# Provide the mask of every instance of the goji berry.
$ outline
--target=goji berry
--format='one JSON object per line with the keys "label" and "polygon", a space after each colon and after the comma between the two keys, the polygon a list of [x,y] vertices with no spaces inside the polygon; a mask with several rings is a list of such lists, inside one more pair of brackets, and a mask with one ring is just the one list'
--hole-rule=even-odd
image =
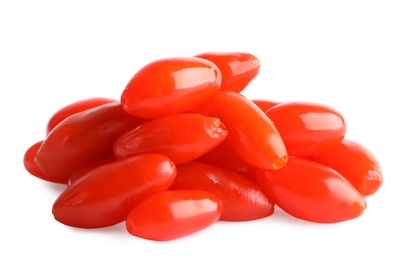
{"label": "goji berry", "polygon": [[223,209],[222,203],[217,197],[210,193],[198,190],[167,190],[169,191],[160,192],[146,197],[133,208],[126,217],[126,227],[128,232],[133,235],[141,238],[158,241],[167,241],[183,237],[200,231],[210,226],[218,221]]}

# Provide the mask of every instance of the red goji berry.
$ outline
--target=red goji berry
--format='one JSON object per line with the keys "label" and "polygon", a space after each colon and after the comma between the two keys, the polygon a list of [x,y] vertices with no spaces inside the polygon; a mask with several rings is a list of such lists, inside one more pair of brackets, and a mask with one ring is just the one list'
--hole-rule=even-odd
{"label": "red goji berry", "polygon": [[169,157],[174,163],[178,164],[188,162],[197,158],[211,150],[225,140],[227,136],[227,131],[225,127],[218,118],[212,117],[207,117],[200,114],[186,113],[176,114],[153,119],[138,126],[128,131],[119,137],[113,145],[114,156],[117,158],[124,158],[132,155],[146,153],[160,153]]}
{"label": "red goji berry", "polygon": [[150,195],[137,204],[128,214],[126,220],[126,227],[128,232],[133,235],[142,238],[158,241],[167,241],[187,236],[200,231],[210,226],[218,221],[223,209],[222,203],[217,197],[210,193],[198,190],[170,190]]}
{"label": "red goji berry", "polygon": [[220,89],[221,79],[221,73],[215,64],[207,60],[194,57],[178,57],[157,60],[150,63],[143,67],[134,75],[121,94],[121,102],[125,110],[129,113],[141,118],[153,119],[159,117],[173,114],[186,112],[211,98]]}
{"label": "red goji berry", "polygon": [[286,165],[280,169],[275,171],[271,171],[256,169],[256,175],[257,182],[273,201],[276,205],[294,217],[309,221],[323,223],[334,223],[348,220],[356,218],[363,214],[367,204],[365,198],[356,190],[354,186],[337,172],[331,168],[322,164],[308,160],[290,156]]}
{"label": "red goji berry", "polygon": [[52,212],[56,220],[66,225],[75,227],[86,228],[99,228],[113,225],[125,220],[128,213],[138,202],[149,195],[166,190],[170,187],[176,175],[176,168],[173,162],[169,160],[166,156],[158,154],[143,154],[106,164],[96,168],[66,188],[55,201],[53,205]]}

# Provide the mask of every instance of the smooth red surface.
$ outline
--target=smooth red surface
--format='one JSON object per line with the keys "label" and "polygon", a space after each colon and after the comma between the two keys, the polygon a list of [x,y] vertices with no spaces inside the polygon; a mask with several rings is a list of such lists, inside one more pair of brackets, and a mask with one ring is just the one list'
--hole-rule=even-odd
{"label": "smooth red surface", "polygon": [[126,219],[126,227],[128,232],[133,235],[141,238],[158,241],[167,241],[187,236],[200,231],[210,226],[218,221],[223,209],[222,203],[217,197],[210,193],[198,190],[170,190],[161,192],[149,196],[139,203],[131,210]]}
{"label": "smooth red surface", "polygon": [[100,166],[102,166],[109,163],[117,161],[116,160],[116,159],[111,153],[110,155],[103,157],[103,158],[91,163],[92,164],[87,165],[84,167],[76,171],[72,174],[70,175],[68,180],[67,185],[71,185],[75,182],[81,178],[85,175],[89,174],[94,169]]}
{"label": "smooth red surface", "polygon": [[291,215],[297,218],[313,222],[324,223],[333,223],[345,221],[356,218],[363,214],[367,204],[365,197],[360,194],[348,181],[337,172],[331,168],[322,164],[308,160],[290,156],[286,165],[277,171],[272,171],[256,170],[256,176],[257,182],[274,202],[279,207]]}
{"label": "smooth red surface", "polygon": [[295,218],[318,223],[335,223],[358,218],[367,207],[366,197],[375,193],[383,184],[381,168],[376,158],[367,148],[356,142],[345,139],[346,128],[345,119],[339,111],[327,105],[309,102],[280,102],[263,99],[250,99],[240,94],[259,73],[260,61],[249,53],[231,52],[205,52],[192,57],[173,57],[154,61],[141,68],[126,85],[119,100],[97,97],[78,101],[61,108],[48,121],[46,138],[28,148],[23,159],[25,169],[35,177],[57,183],[66,184],[65,189],[55,201],[52,208],[53,217],[64,225],[80,228],[102,228],[123,222],[131,235],[151,240],[166,241],[186,236],[207,228],[217,221],[249,221],[271,216],[277,206]]}
{"label": "smooth red surface", "polygon": [[251,174],[252,174],[254,167],[237,156],[231,149],[226,141],[224,141],[213,149],[200,157],[196,159],[196,161],[213,165],[233,171],[239,173],[244,176],[248,178],[252,178]]}
{"label": "smooth red surface", "polygon": [[173,114],[186,112],[211,98],[220,89],[221,79],[221,73],[216,65],[209,61],[204,59],[193,57],[178,57],[157,60],[150,63],[139,70],[131,79],[121,94],[121,102],[125,111],[138,117],[150,119]]}
{"label": "smooth red surface", "polygon": [[361,144],[351,140],[346,139],[332,147],[324,151],[317,156],[312,158],[312,160],[322,163],[334,169],[347,179],[362,195],[369,196],[377,192],[383,183],[383,179],[382,170],[379,162],[372,152],[368,148]]}
{"label": "smooth red surface", "polygon": [[36,177],[45,181],[53,182],[54,183],[67,184],[68,180],[67,176],[48,176],[44,175],[43,171],[40,169],[35,161],[35,157],[39,149],[43,142],[43,140],[42,140],[35,143],[28,148],[25,153],[23,157],[23,163],[26,170],[32,175]]}
{"label": "smooth red surface", "polygon": [[73,103],[67,105],[63,107],[54,113],[49,120],[49,121],[46,128],[46,132],[47,134],[58,124],[62,121],[69,116],[82,111],[102,105],[116,101],[115,99],[103,97],[92,97],[94,98],[90,98],[82,100],[77,101]]}
{"label": "smooth red surface", "polygon": [[308,102],[299,102],[284,102],[273,107],[266,112],[267,116],[273,121],[282,138],[290,156],[307,157],[318,153],[340,142],[344,138],[346,131],[346,123],[344,118],[340,112],[333,108],[323,104]]}
{"label": "smooth red surface", "polygon": [[114,142],[120,135],[143,122],[143,120],[130,115],[123,110],[120,102],[113,102],[71,115],[55,127],[45,139],[36,156],[35,161],[46,176],[66,176],[67,178],[76,171],[81,169],[111,154]]}
{"label": "smooth red surface", "polygon": [[215,115],[222,120],[228,131],[227,142],[234,153],[240,158],[251,165],[269,170],[281,168],[287,162],[287,151],[279,132],[271,120],[259,107],[250,100],[242,95],[233,91],[219,91],[212,102]]}
{"label": "smooth red surface", "polygon": [[227,136],[227,131],[225,127],[217,117],[207,117],[200,114],[186,113],[181,113],[150,120],[125,133],[118,138],[113,146],[114,156],[117,158],[124,158],[132,155],[150,152],[154,152],[164,154],[177,164],[188,162],[197,158],[211,150],[225,140]]}
{"label": "smooth red surface", "polygon": [[66,188],[55,201],[53,205],[52,212],[56,220],[66,225],[75,227],[86,228],[99,228],[113,225],[125,220],[126,216],[137,203],[146,197],[150,195],[158,192],[167,190],[172,183],[176,175],[176,168],[173,162],[163,155],[157,154],[144,154],[109,163],[95,169]]}
{"label": "smooth red surface", "polygon": [[251,81],[258,75],[260,68],[260,62],[258,58],[253,55],[248,53],[238,52],[204,52],[195,56],[209,60],[218,66],[221,72],[222,78],[220,89],[223,90],[229,90],[234,91],[239,93],[248,86]]}
{"label": "smooth red surface", "polygon": [[219,220],[227,221],[244,221],[260,219],[274,214],[274,205],[267,196],[256,183],[237,173],[223,168],[199,162],[191,162],[189,163],[177,166],[177,175],[170,189],[194,189],[207,191],[217,196],[223,203],[224,210]]}
{"label": "smooth red surface", "polygon": [[266,112],[271,108],[277,105],[283,103],[281,102],[274,101],[263,99],[252,99],[253,102],[264,112]]}

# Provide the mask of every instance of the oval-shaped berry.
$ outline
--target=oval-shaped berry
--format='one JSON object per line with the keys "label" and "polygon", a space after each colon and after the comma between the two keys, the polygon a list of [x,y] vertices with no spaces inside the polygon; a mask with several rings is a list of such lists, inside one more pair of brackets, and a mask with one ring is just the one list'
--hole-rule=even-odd
{"label": "oval-shaped berry", "polygon": [[138,117],[142,118],[151,119],[168,115],[186,112],[201,104],[212,97],[220,89],[221,79],[221,73],[215,64],[207,60],[195,57],[178,57],[157,60],[150,63],[139,70],[131,79],[121,94],[121,102],[125,111]]}
{"label": "oval-shaped berry", "polygon": [[210,193],[198,190],[167,190],[169,191],[160,192],[147,197],[134,207],[127,216],[126,221],[126,227],[128,232],[133,235],[141,238],[158,241],[167,241],[187,236],[200,231],[210,226],[218,221],[223,209],[222,203],[217,197]]}
{"label": "oval-shaped berry", "polygon": [[284,102],[274,106],[266,112],[267,116],[273,121],[283,140],[289,155],[294,156],[307,158],[307,157],[318,153],[340,142],[344,138],[346,131],[346,123],[344,118],[340,112],[333,108],[326,105],[310,102]]}
{"label": "oval-shaped berry", "polygon": [[382,186],[383,180],[382,170],[379,162],[372,152],[365,146],[357,142],[347,139],[343,139],[341,142],[324,151],[318,155],[312,158],[312,160],[322,163],[332,168],[341,174],[345,178],[364,196],[368,196],[373,194],[378,191],[381,186]]}
{"label": "oval-shaped berry", "polygon": [[291,156],[285,166],[278,170],[274,171],[269,171],[256,169],[255,175],[257,182],[277,206],[289,214],[297,218],[313,222],[324,223],[333,223],[345,221],[356,218],[363,214],[367,204],[365,197],[360,194],[347,180],[332,168],[316,162]]}
{"label": "oval-shaped berry", "polygon": [[107,156],[112,154],[113,145],[116,139],[122,134],[138,125],[145,120],[137,118],[125,112],[119,102],[112,102],[74,114],[68,117],[54,128],[45,138],[35,157],[35,161],[46,176],[64,176],[68,179],[73,173]]}
{"label": "oval-shaped berry", "polygon": [[139,201],[148,196],[155,193],[167,190],[172,183],[176,175],[176,166],[166,156],[158,154],[143,154],[106,164],[96,168],[73,183],[64,190],[56,200],[53,205],[52,212],[56,220],[66,225],[75,227],[86,228],[99,228],[113,225],[125,220],[128,213]]}
{"label": "oval-shaped berry", "polygon": [[116,158],[124,158],[132,155],[146,153],[160,153],[166,155],[176,164],[185,163],[193,160],[201,156],[211,150],[225,140],[227,136],[227,131],[225,127],[219,119],[215,117],[207,117],[200,114],[188,113],[175,114],[150,120],[134,128],[120,136],[113,145],[113,153]]}
{"label": "oval-shaped berry", "polygon": [[211,102],[215,115],[222,120],[228,131],[227,142],[233,152],[240,158],[251,165],[269,170],[281,168],[287,161],[288,154],[284,143],[282,137],[270,118],[254,103],[243,95],[233,91],[220,91]]}

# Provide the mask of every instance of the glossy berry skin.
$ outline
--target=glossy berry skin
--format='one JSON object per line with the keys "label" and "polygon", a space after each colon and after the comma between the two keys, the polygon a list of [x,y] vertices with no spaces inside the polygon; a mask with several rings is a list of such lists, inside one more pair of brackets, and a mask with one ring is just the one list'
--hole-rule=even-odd
{"label": "glossy berry skin", "polygon": [[273,107],[277,105],[282,103],[283,102],[271,101],[273,100],[259,99],[253,99],[252,101],[264,112],[266,112]]}
{"label": "glossy berry skin", "polygon": [[331,168],[322,164],[308,160],[295,157],[289,157],[287,164],[277,171],[267,171],[256,169],[256,176],[257,182],[274,202],[279,207],[291,215],[297,218],[313,222],[324,223],[335,223],[345,221],[356,218],[363,214],[366,207],[366,199],[343,177],[337,172]]}
{"label": "glossy berry skin", "polygon": [[143,120],[130,115],[123,110],[120,102],[113,102],[104,105],[71,115],[55,127],[51,133],[46,137],[35,158],[36,162],[39,166],[46,176],[65,176],[68,178],[72,173],[85,167],[111,154],[114,142],[120,135],[143,122]]}
{"label": "glossy berry skin", "polygon": [[102,166],[109,163],[117,161],[116,160],[116,158],[111,154],[110,154],[80,169],[76,171],[72,174],[70,175],[68,180],[67,185],[71,185],[75,182],[80,179],[84,176],[90,173],[94,173],[93,172],[92,170],[100,166]]}
{"label": "glossy berry skin", "polygon": [[167,190],[169,191],[160,192],[147,197],[140,202],[131,210],[126,219],[126,229],[132,235],[149,240],[160,241],[168,241],[187,236],[205,229],[218,221],[223,209],[222,203],[217,197],[210,193],[198,190]]}
{"label": "glossy berry skin", "polygon": [[35,161],[35,157],[40,147],[43,143],[43,139],[33,144],[28,148],[24,154],[23,161],[24,166],[27,171],[32,175],[36,177],[45,181],[62,184],[67,184],[68,178],[65,176],[48,176],[44,175],[43,171],[40,169]]}
{"label": "glossy berry skin", "polygon": [[212,106],[215,114],[223,123],[226,127],[229,133],[226,139],[231,150],[241,159],[253,166],[269,170],[281,168],[286,163],[288,154],[285,145],[279,132],[269,117],[255,104],[250,100],[237,92],[231,91],[219,91],[212,101]]}
{"label": "glossy berry skin", "polygon": [[220,89],[221,79],[221,73],[216,65],[209,61],[204,59],[193,57],[177,57],[157,60],[150,63],[139,70],[131,79],[121,94],[121,102],[126,112],[141,118],[152,119],[168,115],[186,112],[211,98]]}
{"label": "glossy berry skin", "polygon": [[53,128],[66,118],[69,116],[79,112],[105,104],[113,102],[117,101],[116,100],[111,98],[99,97],[92,97],[94,98],[90,98],[74,102],[63,107],[54,113],[49,120],[47,124],[46,133],[49,134]]}
{"label": "glossy berry skin", "polygon": [[378,160],[370,150],[360,143],[351,140],[345,139],[339,143],[312,158],[312,160],[322,163],[332,168],[341,174],[345,178],[364,196],[370,196],[379,190],[383,183],[383,179],[382,170]]}
{"label": "glossy berry skin", "polygon": [[230,148],[228,142],[224,141],[213,149],[195,160],[196,161],[216,166],[233,171],[242,175],[248,178],[252,175],[254,167],[249,164],[237,156]]}
{"label": "glossy berry skin", "polygon": [[94,169],[89,173],[78,180],[64,190],[56,200],[53,205],[52,212],[56,220],[68,226],[83,228],[99,228],[113,225],[125,220],[128,213],[137,203],[147,196],[159,192],[167,190],[173,181],[176,175],[176,166],[166,157],[159,154],[144,154],[109,163]]}
{"label": "glossy berry skin", "polygon": [[344,118],[340,112],[335,109],[323,104],[308,102],[284,102],[273,107],[266,112],[267,116],[273,121],[283,140],[289,155],[305,158],[318,153],[340,142],[344,138],[346,131],[346,123]]}
{"label": "glossy berry skin", "polygon": [[186,189],[203,190],[211,193],[217,196],[223,203],[224,210],[219,220],[227,221],[246,221],[260,219],[274,214],[274,205],[256,183],[237,173],[220,167],[198,162],[191,162],[189,163],[177,166],[177,175],[170,189]]}
{"label": "glossy berry skin", "polygon": [[177,164],[188,162],[197,158],[211,150],[225,140],[227,136],[227,131],[225,127],[217,117],[207,117],[200,114],[186,113],[181,113],[162,117],[150,120],[125,133],[118,138],[114,144],[113,153],[116,158],[124,158],[132,155],[150,152],[160,153],[168,156],[171,160]]}
{"label": "glossy berry skin", "polygon": [[217,66],[221,72],[222,78],[220,89],[223,90],[229,90],[234,91],[239,93],[248,86],[251,81],[257,76],[260,70],[260,62],[258,58],[253,55],[248,53],[238,52],[204,52],[195,56],[205,59],[209,60],[217,65]]}

